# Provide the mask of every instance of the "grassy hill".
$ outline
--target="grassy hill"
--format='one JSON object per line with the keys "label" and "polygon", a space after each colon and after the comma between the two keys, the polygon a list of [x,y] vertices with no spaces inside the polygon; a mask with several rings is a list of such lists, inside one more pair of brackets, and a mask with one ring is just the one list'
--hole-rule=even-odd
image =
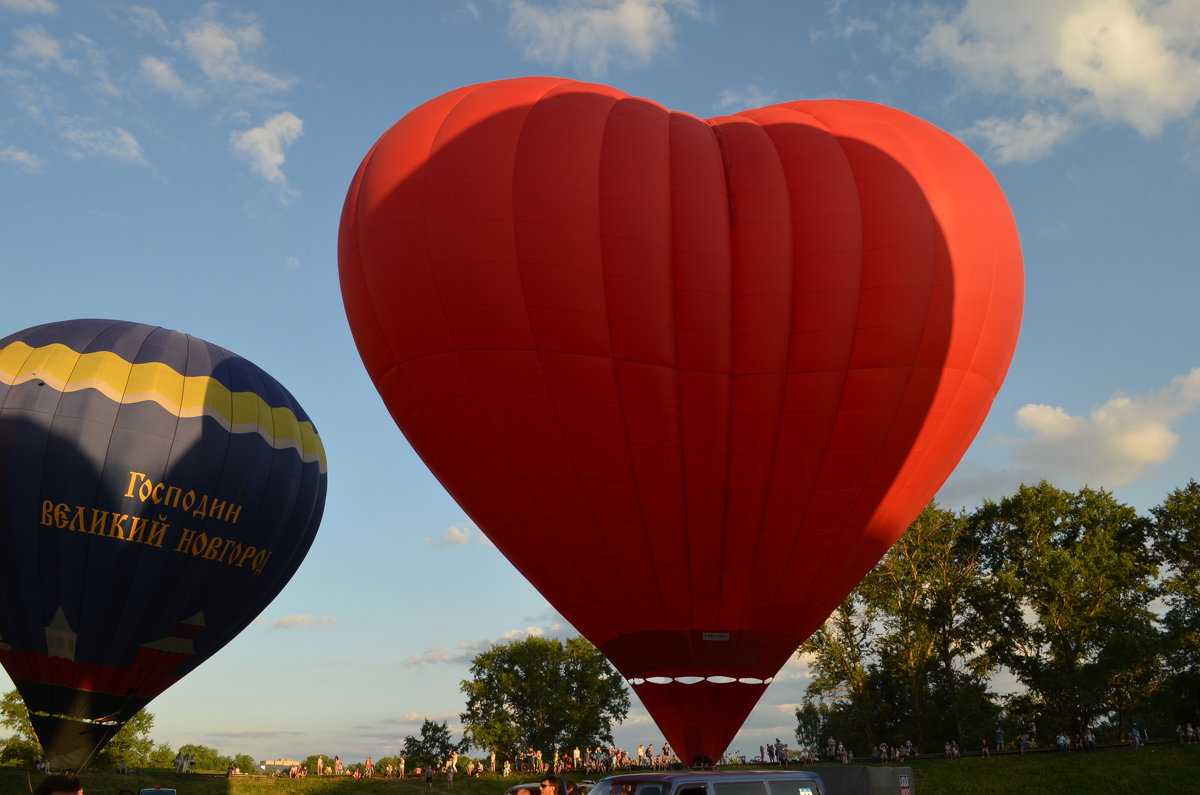
{"label": "grassy hill", "polygon": [[[1047,795],[1082,793],[1108,793],[1158,795],[1200,792],[1200,747],[1163,744],[1139,749],[1115,748],[1093,753],[1002,755],[990,759],[970,758],[951,761],[936,757],[914,760],[913,767],[917,795],[1017,793]],[[139,788],[160,785],[177,788],[181,795],[426,795],[424,780],[280,779],[253,776],[231,779],[216,775],[175,776],[171,771],[124,777],[108,772],[88,771],[82,776],[86,795],[118,795],[123,790],[137,792]],[[473,781],[461,776],[455,779],[452,795],[499,795],[520,779],[490,776]],[[35,785],[41,779],[30,771],[0,767],[0,795],[18,795],[29,792],[29,780]],[[448,795],[444,779],[437,779],[432,790],[435,795]]]}

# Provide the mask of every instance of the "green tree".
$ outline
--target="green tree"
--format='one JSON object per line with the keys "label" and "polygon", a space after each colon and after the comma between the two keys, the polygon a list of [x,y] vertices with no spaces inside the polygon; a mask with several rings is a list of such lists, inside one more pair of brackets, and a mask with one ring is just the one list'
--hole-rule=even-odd
{"label": "green tree", "polygon": [[30,723],[28,711],[16,689],[6,692],[0,702],[0,725],[12,733],[9,737],[0,742],[0,763],[16,765],[27,765],[42,757],[42,750]]}
{"label": "green tree", "polygon": [[257,764],[254,758],[248,754],[243,753],[234,755],[231,763],[243,774],[256,774],[258,770]]}
{"label": "green tree", "polygon": [[125,723],[94,759],[92,765],[99,768],[116,768],[123,762],[131,768],[148,767],[154,751],[154,742],[150,735],[155,718],[151,713],[141,710]]}
{"label": "green tree", "polygon": [[173,767],[174,762],[175,752],[170,745],[163,743],[155,743],[154,748],[149,759],[144,765],[149,768],[162,769]]}
{"label": "green tree", "polygon": [[1105,491],[1085,488],[1073,494],[1044,483],[1020,487],[1015,495],[985,505],[973,515],[989,562],[990,586],[1004,606],[988,640],[989,652],[1005,664],[1028,690],[1028,701],[1042,716],[1041,726],[1050,731],[1079,732],[1109,712],[1118,711],[1118,722],[1156,686],[1153,614],[1148,607],[1155,595],[1157,568],[1147,543],[1149,522]]}
{"label": "green tree", "polygon": [[184,744],[179,749],[179,753],[186,755],[195,755],[195,772],[215,772],[224,773],[233,761],[229,756],[222,756],[216,748],[195,744]]}
{"label": "green tree", "polygon": [[462,754],[467,750],[468,742],[464,739],[456,743],[452,740],[447,721],[439,723],[427,718],[423,722],[418,738],[411,735],[405,737],[404,753],[407,769],[412,769],[418,766],[425,767],[435,764],[448,758],[452,750]]}
{"label": "green tree", "polygon": [[553,750],[612,744],[612,724],[624,721],[630,706],[629,692],[623,679],[597,649],[580,636],[562,641],[536,637],[494,646],[473,659],[471,669],[472,679],[461,682],[461,690],[467,697],[466,711],[461,714],[466,740],[479,749],[496,752],[499,758],[512,758],[520,748],[535,748],[552,755]]}
{"label": "green tree", "polygon": [[1200,715],[1200,484],[1192,480],[1182,488],[1172,491],[1161,504],[1152,509],[1154,546],[1163,564],[1162,600],[1166,608],[1163,618],[1167,676],[1161,701],[1163,718],[1173,723],[1195,722],[1195,716]]}
{"label": "green tree", "polygon": [[929,748],[929,741],[954,738],[962,742],[976,739],[978,724],[993,722],[997,710],[985,686],[996,663],[982,649],[999,606],[983,578],[984,561],[979,540],[966,516],[929,504],[859,587],[876,620],[879,674],[890,681],[877,686],[894,712],[890,720],[875,719],[877,724],[894,726],[891,743],[913,738],[919,748]]}
{"label": "green tree", "polygon": [[869,604],[860,588],[856,588],[834,611],[822,626],[800,648],[797,654],[810,660],[812,677],[806,690],[803,709],[809,709],[808,716],[819,715],[824,719],[818,735],[828,733],[858,745],[874,745],[876,741],[874,726],[878,706],[873,682],[878,657],[875,608]]}
{"label": "green tree", "polygon": [[[131,767],[145,767],[152,765],[155,747],[150,734],[154,721],[154,715],[142,709],[126,722],[89,765],[101,768],[116,768],[122,760]],[[0,724],[15,733],[0,745],[0,760],[9,763],[28,764],[44,755],[29,718],[29,712],[16,689],[6,693],[0,701]]]}

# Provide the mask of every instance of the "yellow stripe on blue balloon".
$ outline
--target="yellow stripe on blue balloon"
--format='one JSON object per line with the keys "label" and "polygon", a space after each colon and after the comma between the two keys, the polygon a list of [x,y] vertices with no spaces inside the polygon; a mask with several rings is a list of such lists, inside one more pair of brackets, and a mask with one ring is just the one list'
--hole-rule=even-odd
{"label": "yellow stripe on blue balloon", "polygon": [[127,404],[151,401],[180,418],[209,416],[231,433],[257,433],[276,449],[295,449],[304,462],[319,462],[322,474],[327,470],[323,445],[311,422],[299,420],[290,408],[271,406],[256,392],[233,392],[218,380],[208,376],[185,376],[162,362],[133,363],[107,350],[81,354],[58,342],[35,349],[20,340],[0,349],[0,382],[13,386],[37,379],[63,393],[93,388],[115,402]]}

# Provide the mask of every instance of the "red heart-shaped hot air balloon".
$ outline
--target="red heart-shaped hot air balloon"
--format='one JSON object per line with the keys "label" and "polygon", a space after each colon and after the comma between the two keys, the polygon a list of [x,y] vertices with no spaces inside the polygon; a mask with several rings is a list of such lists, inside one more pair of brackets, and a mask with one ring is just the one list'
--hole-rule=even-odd
{"label": "red heart-shaped hot air balloon", "polygon": [[533,76],[456,89],[413,110],[378,140],[353,179],[341,221],[339,259],[346,311],[365,365],[396,421],[426,464],[506,557],[625,675],[684,761],[720,756],[776,671],[889,548],[948,476],[982,423],[1006,372],[1017,340],[1024,284],[1017,231],[1003,194],[986,168],[965,146],[938,128],[901,111],[865,102],[834,100],[791,102],[706,120],[600,85]]}

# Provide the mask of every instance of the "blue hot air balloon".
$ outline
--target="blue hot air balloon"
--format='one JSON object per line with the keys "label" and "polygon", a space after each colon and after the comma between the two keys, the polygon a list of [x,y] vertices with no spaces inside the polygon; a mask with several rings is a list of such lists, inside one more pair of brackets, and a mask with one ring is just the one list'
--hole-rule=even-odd
{"label": "blue hot air balloon", "polygon": [[324,449],[311,421],[289,392],[256,365],[222,348],[181,332],[130,322],[88,319],[40,325],[0,339],[0,661],[18,688],[52,768],[81,768],[143,706],[226,644],[265,608],[293,575],[313,541],[323,510],[327,481]]}

